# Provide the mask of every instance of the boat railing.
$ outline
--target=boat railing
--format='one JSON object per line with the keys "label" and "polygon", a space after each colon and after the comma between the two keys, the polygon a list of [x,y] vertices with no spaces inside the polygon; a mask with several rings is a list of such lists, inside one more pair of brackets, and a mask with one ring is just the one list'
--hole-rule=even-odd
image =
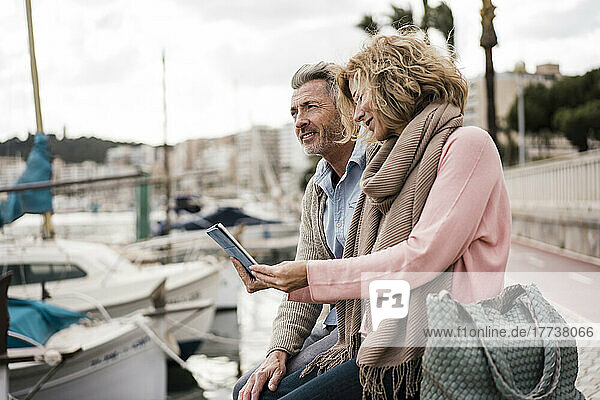
{"label": "boat railing", "polygon": [[12,331],[8,330],[8,336],[20,340],[33,346],[41,350],[45,350],[45,347],[41,344],[33,339],[26,336],[17,332]]}
{"label": "boat railing", "polygon": [[82,300],[94,306],[97,310],[103,317],[107,321],[111,321],[112,318],[105,308],[98,300],[91,296],[78,292],[69,292],[71,293],[66,293],[50,297],[52,300],[56,300],[73,298],[77,299]]}
{"label": "boat railing", "polygon": [[148,260],[155,261],[174,259],[178,262],[183,262],[197,259],[202,252],[202,246],[198,239],[204,237],[197,231],[192,232],[187,232],[179,234],[174,237],[170,236],[151,239],[130,244],[124,247],[122,253],[127,258],[131,260],[133,264],[140,265]]}

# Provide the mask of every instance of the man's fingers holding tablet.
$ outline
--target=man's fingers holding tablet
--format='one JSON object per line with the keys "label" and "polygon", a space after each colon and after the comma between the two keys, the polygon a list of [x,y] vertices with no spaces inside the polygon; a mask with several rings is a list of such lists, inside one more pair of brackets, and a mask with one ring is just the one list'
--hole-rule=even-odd
{"label": "man's fingers holding tablet", "polygon": [[254,292],[268,288],[268,286],[261,282],[257,280],[252,278],[242,264],[236,258],[232,257],[230,258],[237,272],[245,286],[248,293],[254,293]]}

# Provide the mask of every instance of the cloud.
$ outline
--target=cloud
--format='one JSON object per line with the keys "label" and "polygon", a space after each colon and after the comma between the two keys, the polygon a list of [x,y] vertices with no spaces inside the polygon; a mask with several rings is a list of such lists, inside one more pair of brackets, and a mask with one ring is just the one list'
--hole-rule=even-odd
{"label": "cloud", "polygon": [[117,12],[110,12],[105,15],[97,20],[95,25],[97,29],[117,29],[122,28],[123,16]]}
{"label": "cloud", "polygon": [[216,22],[227,20],[232,20],[242,24],[248,24],[261,29],[267,29],[280,26],[284,26],[299,20],[308,20],[325,16],[356,16],[355,10],[360,4],[359,0],[330,1],[316,0],[293,1],[271,0],[231,0],[227,1],[217,0],[198,1],[194,0],[177,0],[181,6],[198,13],[206,20]]}
{"label": "cloud", "polygon": [[81,63],[78,69],[67,82],[73,85],[87,85],[116,84],[121,83],[135,73],[140,56],[138,49],[133,46],[121,47],[114,54],[86,59],[85,62]]}
{"label": "cloud", "polygon": [[[50,131],[60,130],[65,123],[72,134],[94,133],[100,136],[158,143],[162,140],[162,81],[161,50],[167,49],[167,92],[170,143],[184,138],[228,134],[256,122],[276,126],[289,120],[290,77],[301,64],[323,60],[343,63],[359,49],[366,36],[355,25],[365,13],[380,15],[388,12],[392,3],[404,7],[410,5],[419,15],[422,2],[418,0],[307,0],[300,2],[277,0],[147,0],[142,4],[129,0],[46,0],[33,3],[36,47],[45,126]],[[582,73],[600,57],[596,49],[599,39],[598,6],[595,0],[574,0],[570,2],[555,0],[496,0],[497,16],[495,22],[500,44],[493,51],[498,72],[511,68],[517,60],[525,59],[529,67],[540,61],[557,61],[566,73]],[[31,128],[34,123],[24,7],[22,0],[4,0],[8,4],[0,8],[0,114],[9,116],[0,120],[0,139]],[[460,54],[460,62],[468,76],[482,73],[484,66],[483,52],[479,45],[481,0],[448,0],[456,21],[456,44]],[[430,0],[435,7],[440,0]]]}
{"label": "cloud", "polygon": [[236,81],[240,84],[254,86],[279,84],[288,86],[291,76],[301,64],[317,62],[321,60],[339,62],[344,62],[351,53],[346,46],[339,46],[347,40],[353,40],[358,48],[361,41],[365,36],[342,19],[328,19],[321,21],[313,21],[308,25],[297,24],[284,28],[273,29],[271,33],[263,35],[260,43],[252,43],[252,38],[238,43],[245,45],[239,48],[234,39],[223,43],[213,51],[214,61],[227,72],[231,79]]}
{"label": "cloud", "polygon": [[507,35],[521,37],[530,40],[541,40],[562,39],[570,37],[576,37],[590,33],[600,25],[600,8],[597,0],[566,1],[561,7],[553,2],[537,2],[533,7],[530,13],[519,13],[506,7],[504,11],[506,18],[510,20],[510,29],[505,30]]}

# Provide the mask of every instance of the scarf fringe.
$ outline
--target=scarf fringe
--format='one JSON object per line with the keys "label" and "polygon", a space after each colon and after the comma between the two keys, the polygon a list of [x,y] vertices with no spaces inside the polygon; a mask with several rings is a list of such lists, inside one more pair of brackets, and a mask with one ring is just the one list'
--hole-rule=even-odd
{"label": "scarf fringe", "polygon": [[362,400],[387,400],[387,397],[384,384],[384,378],[387,373],[391,372],[393,391],[393,400],[400,400],[402,385],[404,382],[404,393],[405,399],[409,399],[418,395],[422,379],[421,358],[413,360],[411,360],[396,366],[379,367],[367,365],[360,365],[360,372],[359,376],[361,385],[363,388]]}
{"label": "scarf fringe", "polygon": [[317,368],[317,376],[339,365],[356,357],[361,344],[360,333],[353,339],[349,347],[334,346],[315,357],[305,368],[300,375],[301,378],[305,376]]}

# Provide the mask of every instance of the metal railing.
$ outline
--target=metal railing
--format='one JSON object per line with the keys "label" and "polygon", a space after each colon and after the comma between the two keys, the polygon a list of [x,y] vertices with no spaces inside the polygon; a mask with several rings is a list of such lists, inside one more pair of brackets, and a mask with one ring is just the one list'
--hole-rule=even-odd
{"label": "metal railing", "polygon": [[525,166],[506,169],[504,173],[512,208],[551,208],[565,210],[593,211],[600,212],[600,150],[594,150],[562,157],[530,163]]}

